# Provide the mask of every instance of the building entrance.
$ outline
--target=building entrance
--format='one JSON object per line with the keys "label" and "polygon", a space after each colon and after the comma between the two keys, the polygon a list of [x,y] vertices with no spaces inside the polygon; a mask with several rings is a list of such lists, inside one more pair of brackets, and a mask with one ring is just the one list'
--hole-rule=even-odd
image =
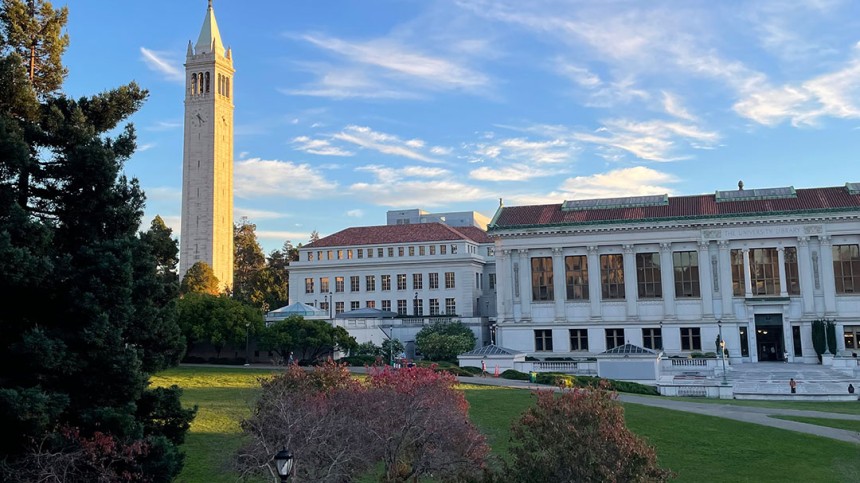
{"label": "building entrance", "polygon": [[761,362],[771,361],[773,362],[785,360],[784,353],[785,353],[782,314],[755,314],[756,339],[758,360]]}

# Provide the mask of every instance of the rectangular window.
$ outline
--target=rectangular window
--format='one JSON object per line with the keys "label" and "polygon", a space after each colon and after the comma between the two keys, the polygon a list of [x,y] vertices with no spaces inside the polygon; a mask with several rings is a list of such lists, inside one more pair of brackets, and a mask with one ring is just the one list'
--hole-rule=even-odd
{"label": "rectangular window", "polygon": [[614,328],[612,329],[605,329],[605,333],[606,351],[616,347],[620,346],[624,344],[624,329]]}
{"label": "rectangular window", "polygon": [[698,260],[698,252],[694,251],[673,252],[674,279],[675,285],[675,295],[677,298],[690,297],[696,298],[701,297]]}
{"label": "rectangular window", "polygon": [[351,292],[356,292],[360,291],[360,280],[359,276],[350,276],[350,282]]}
{"label": "rectangular window", "polygon": [[352,259],[353,257],[353,251],[350,249],[349,249],[346,251],[347,259]]}
{"label": "rectangular window", "polygon": [[422,245],[418,247],[419,252],[419,256],[423,256],[427,253],[426,252],[425,246]]}
{"label": "rectangular window", "polygon": [[607,300],[618,299],[624,299],[625,295],[623,257],[621,254],[607,254],[600,256],[602,298]]}
{"label": "rectangular window", "polygon": [[308,251],[307,254],[307,261],[313,261],[314,257],[313,258],[313,253],[312,251]]}
{"label": "rectangular window", "polygon": [[366,278],[366,286],[365,290],[369,292],[371,291],[375,291],[376,290],[375,277],[374,275],[367,275]]}
{"label": "rectangular window", "polygon": [[394,257],[394,247],[389,247],[388,250],[388,254],[387,254],[389,258]]}
{"label": "rectangular window", "polygon": [[390,312],[391,310],[391,301],[389,300],[382,300],[381,303],[381,310]]}
{"label": "rectangular window", "polygon": [[358,310],[360,307],[360,302],[358,301],[351,301],[350,304],[350,310]]}
{"label": "rectangular window", "polygon": [[773,248],[759,248],[749,250],[750,274],[753,295],[780,295],[780,288],[778,254],[777,249]]}
{"label": "rectangular window", "polygon": [[490,273],[489,275],[488,273],[488,278],[489,290],[495,290],[496,282],[496,274],[494,273]]}
{"label": "rectangular window", "polygon": [[323,259],[323,251],[317,251],[317,260],[322,261]]}
{"label": "rectangular window", "polygon": [[329,308],[330,306],[328,302],[320,302],[320,309],[324,311],[325,311],[326,315],[329,315]]}
{"label": "rectangular window", "polygon": [[398,255],[399,257],[403,257],[404,255],[404,247],[398,247]]}
{"label": "rectangular window", "polygon": [[688,351],[701,350],[701,343],[700,328],[696,327],[683,327],[680,329],[681,339],[681,350]]}
{"label": "rectangular window", "polygon": [[784,268],[786,276],[787,292],[790,295],[800,295],[800,288],[798,266],[797,251],[796,247],[786,247],[784,251],[784,260],[785,258]]}
{"label": "rectangular window", "polygon": [[344,292],[344,277],[340,276],[336,277],[335,278],[335,291],[338,292]]}
{"label": "rectangular window", "polygon": [[445,245],[439,245],[439,251],[440,255],[445,255],[447,252],[447,246]]}
{"label": "rectangular window", "polygon": [[397,290],[407,290],[406,274],[397,274],[396,276],[397,286]]}
{"label": "rectangular window", "polygon": [[413,276],[413,289],[416,290],[422,290],[423,288],[423,274],[419,273],[414,273]]}
{"label": "rectangular window", "polygon": [[330,291],[329,278],[327,277],[321,277],[320,280],[320,288],[322,293],[326,293]]}
{"label": "rectangular window", "polygon": [[445,301],[445,305],[446,315],[456,315],[456,302],[455,298],[446,298]]}
{"label": "rectangular window", "polygon": [[452,255],[457,253],[457,245],[452,244],[450,247],[450,251]]}
{"label": "rectangular window", "polygon": [[434,245],[430,245],[429,248],[429,255],[435,255],[436,253],[436,246]]}
{"label": "rectangular window", "polygon": [[439,287],[439,278],[438,273],[430,273],[428,274],[429,280],[429,289],[438,289]]}
{"label": "rectangular window", "polygon": [[335,303],[335,314],[342,314],[344,311],[344,302],[340,301]]}
{"label": "rectangular window", "polygon": [[[846,349],[860,349],[860,325],[855,326],[845,326],[843,335]],[[796,354],[797,355],[797,350],[795,350]]]}
{"label": "rectangular window", "polygon": [[552,257],[536,257],[531,259],[532,292],[532,301],[551,301],[554,299],[553,294],[553,282]]}
{"label": "rectangular window", "polygon": [[739,332],[741,355],[743,357],[749,357],[749,342],[747,332],[747,327],[740,327]]}
{"label": "rectangular window", "polygon": [[407,312],[407,301],[404,299],[402,299],[397,301],[397,311],[398,315],[408,315]]}
{"label": "rectangular window", "polygon": [[552,352],[553,348],[552,334],[552,330],[548,329],[542,329],[538,330],[534,330],[535,342],[535,351],[548,352]]}
{"label": "rectangular window", "polygon": [[659,253],[636,253],[637,280],[638,296],[641,299],[657,299],[662,298],[661,269]]}
{"label": "rectangular window", "polygon": [[745,281],[743,257],[743,250],[734,249],[730,251],[731,269],[732,277],[733,295],[737,297],[745,297]]}
{"label": "rectangular window", "polygon": [[589,300],[588,281],[587,256],[567,256],[565,259],[566,295],[566,300]]}
{"label": "rectangular window", "polygon": [[328,250],[327,253],[327,260],[332,260],[333,258],[333,252],[332,250]]}
{"label": "rectangular window", "polygon": [[455,287],[455,276],[454,272],[445,272],[445,288],[448,289],[454,289]]}
{"label": "rectangular window", "polygon": [[642,328],[643,342],[643,347],[649,349],[654,350],[658,350],[662,349],[662,332],[660,328]]}
{"label": "rectangular window", "polygon": [[588,338],[587,329],[569,329],[570,339],[570,351],[588,351]]}
{"label": "rectangular window", "polygon": [[373,254],[374,252],[373,248],[368,248],[367,251],[367,258],[373,258]]}
{"label": "rectangular window", "polygon": [[860,245],[855,244],[851,245],[834,245],[832,248],[836,293],[841,294],[851,294],[860,292]]}
{"label": "rectangular window", "polygon": [[378,258],[383,258],[384,256],[384,249],[382,248],[378,248],[377,250],[377,254]]}
{"label": "rectangular window", "polygon": [[312,278],[305,278],[305,293],[310,294],[310,293],[314,293],[314,279]]}
{"label": "rectangular window", "polygon": [[[796,326],[792,326],[792,334],[794,354],[795,357],[802,357],[802,346],[800,326],[794,325]],[[847,337],[845,342],[847,343]],[[848,348],[847,344],[846,348]]]}
{"label": "rectangular window", "polygon": [[488,247],[487,250],[487,256],[494,256],[494,247]]}
{"label": "rectangular window", "polygon": [[414,256],[415,254],[415,248],[414,246],[410,246],[408,249],[409,256]]}
{"label": "rectangular window", "polygon": [[423,316],[423,299],[415,298],[413,301],[413,313],[417,316]]}
{"label": "rectangular window", "polygon": [[337,250],[337,258],[338,260],[342,260],[344,256],[344,251],[342,250]]}
{"label": "rectangular window", "polygon": [[364,250],[362,249],[357,249],[357,257],[358,259],[362,259],[363,257]]}
{"label": "rectangular window", "polygon": [[430,314],[431,316],[435,316],[440,314],[440,310],[439,299],[435,298],[431,299],[429,299],[429,306]]}
{"label": "rectangular window", "polygon": [[366,307],[369,308],[375,308],[375,301],[371,300],[367,300],[369,301],[366,301]]}
{"label": "rectangular window", "polygon": [[391,279],[390,275],[382,275],[381,278],[381,290],[384,291],[390,291],[391,289]]}

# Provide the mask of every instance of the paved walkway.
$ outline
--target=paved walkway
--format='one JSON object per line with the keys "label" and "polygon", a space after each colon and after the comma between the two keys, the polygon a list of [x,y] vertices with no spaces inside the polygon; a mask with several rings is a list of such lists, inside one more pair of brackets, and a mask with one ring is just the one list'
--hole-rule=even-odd
{"label": "paved walkway", "polygon": [[[852,443],[860,444],[860,433],[851,431],[773,418],[771,415],[784,415],[860,421],[860,415],[833,413],[814,411],[757,407],[712,403],[701,403],[675,400],[666,398],[619,394],[619,399],[624,402],[731,419],[751,423],[806,433]],[[458,377],[464,383],[526,389],[557,389],[549,386],[491,377]]]}

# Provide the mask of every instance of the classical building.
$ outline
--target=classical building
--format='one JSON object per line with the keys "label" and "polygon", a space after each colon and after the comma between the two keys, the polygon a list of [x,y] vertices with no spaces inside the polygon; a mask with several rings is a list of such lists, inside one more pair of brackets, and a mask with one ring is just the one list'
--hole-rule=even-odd
{"label": "classical building", "polygon": [[[397,330],[395,337],[408,344],[420,327],[435,320],[458,319],[471,326],[480,344],[489,342],[487,319],[495,314],[496,303],[493,242],[484,231],[473,226],[452,227],[444,223],[433,222],[347,228],[299,249],[299,261],[290,263],[289,282],[289,299],[291,303],[301,302],[322,309],[333,323],[344,326],[361,342],[372,341],[377,344]],[[397,317],[367,323],[365,308],[391,312]]]}
{"label": "classical building", "polygon": [[552,205],[500,207],[487,230],[495,242],[498,300],[496,344],[539,356],[580,356],[600,353],[626,343],[676,354],[714,351],[721,331],[732,362],[791,361],[818,363],[812,340],[811,322],[822,318],[837,322],[837,353],[860,353],[860,182],[843,186],[811,189],[778,188],[749,190],[741,189],[694,196],[659,196],[569,201]]}
{"label": "classical building", "polygon": [[486,231],[490,219],[480,213],[472,211],[458,212],[432,213],[427,212],[421,209],[409,209],[407,210],[391,210],[387,212],[387,225],[394,225],[438,222],[454,227],[462,227],[473,226]]}
{"label": "classical building", "polygon": [[210,0],[201,31],[195,45],[189,41],[185,65],[186,73],[182,199],[180,246],[180,277],[186,272],[195,262],[203,261],[209,264],[223,287],[231,286],[233,281],[233,78],[234,73],[231,49],[224,48]]}

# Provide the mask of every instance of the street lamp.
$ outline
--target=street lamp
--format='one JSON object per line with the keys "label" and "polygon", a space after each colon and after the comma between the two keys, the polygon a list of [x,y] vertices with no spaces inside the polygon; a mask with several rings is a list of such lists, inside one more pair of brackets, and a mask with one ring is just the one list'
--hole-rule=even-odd
{"label": "street lamp", "polygon": [[329,314],[331,319],[335,318],[334,317],[334,311],[333,307],[334,303],[333,296],[332,292],[329,292],[328,297],[329,295]]}
{"label": "street lamp", "polygon": [[250,322],[246,322],[246,340],[245,361],[245,366],[249,366],[249,332]]}
{"label": "street lamp", "polygon": [[661,354],[663,351],[663,336],[662,332],[663,330],[663,326],[664,324],[662,319],[659,324],[660,326],[660,334],[659,332],[660,339],[659,348],[658,348]]}
{"label": "street lamp", "polygon": [[287,483],[294,473],[294,458],[292,452],[284,447],[284,448],[275,455],[274,459],[277,473],[282,483]]}
{"label": "street lamp", "polygon": [[413,310],[415,318],[416,317],[419,315],[418,312],[418,293],[416,290],[414,297]]}
{"label": "street lamp", "polygon": [[721,319],[718,322],[720,345],[719,349],[722,361],[723,375],[723,379],[722,384],[727,385],[726,371],[725,358],[725,342],[722,335],[722,324]]}

